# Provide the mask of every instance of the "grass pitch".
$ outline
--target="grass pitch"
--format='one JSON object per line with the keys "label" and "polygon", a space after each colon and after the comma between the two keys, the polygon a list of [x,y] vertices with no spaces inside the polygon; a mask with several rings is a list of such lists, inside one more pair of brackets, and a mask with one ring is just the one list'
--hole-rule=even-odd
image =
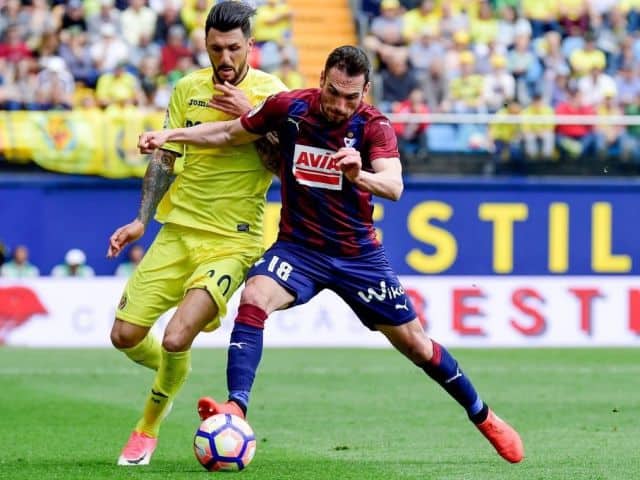
{"label": "grass pitch", "polygon": [[527,458],[519,465],[505,463],[466,419],[464,412],[437,385],[393,350],[266,349],[254,392],[249,419],[259,439],[255,461],[241,474],[210,473],[201,468],[192,454],[192,436],[198,424],[194,406],[203,393],[225,398],[225,350],[194,350],[193,371],[164,426],[150,467],[117,467],[114,462],[135,423],[152,380],[151,372],[129,362],[114,350],[35,350],[4,348],[0,350],[0,479],[203,479],[212,476],[260,480],[282,479],[444,479],[495,480],[608,479],[631,480],[640,478],[640,350],[629,349],[453,350],[485,400],[522,433]]}

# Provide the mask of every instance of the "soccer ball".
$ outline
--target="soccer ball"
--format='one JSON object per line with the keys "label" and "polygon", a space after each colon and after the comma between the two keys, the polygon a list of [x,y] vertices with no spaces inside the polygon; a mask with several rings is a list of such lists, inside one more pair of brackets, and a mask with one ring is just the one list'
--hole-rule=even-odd
{"label": "soccer ball", "polygon": [[250,463],[254,456],[256,448],[255,434],[249,424],[244,420],[237,416],[229,414],[217,414],[203,421],[196,432],[194,440],[194,450],[196,458],[208,471],[238,471],[243,469]]}

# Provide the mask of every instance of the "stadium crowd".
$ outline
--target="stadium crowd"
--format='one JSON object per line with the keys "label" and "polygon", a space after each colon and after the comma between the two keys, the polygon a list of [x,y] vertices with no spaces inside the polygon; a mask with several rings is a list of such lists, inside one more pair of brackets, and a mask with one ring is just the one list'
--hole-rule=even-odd
{"label": "stadium crowd", "polygon": [[[600,125],[561,125],[526,122],[531,115],[636,115],[640,113],[640,0],[450,0],[357,0],[358,11],[353,17],[359,26],[361,41],[375,60],[377,72],[372,99],[383,111],[393,113],[495,113],[499,115],[489,126],[415,123],[395,123],[403,157],[426,155],[426,151],[493,151],[495,159],[584,158],[613,156],[640,163],[640,126]],[[165,108],[174,83],[188,71],[209,65],[203,29],[204,20],[213,0],[0,0],[0,110],[107,109],[133,105],[158,111]],[[303,87],[304,79],[296,70],[298,53],[290,40],[294,13],[285,0],[258,0],[255,27],[256,45],[249,60],[252,65],[277,74],[291,88]],[[499,123],[500,114],[522,114],[522,124]]]}
{"label": "stadium crowd", "polygon": [[[84,108],[107,108],[130,105],[142,108],[165,110],[174,83],[188,71],[210,66],[205,44],[204,23],[212,1],[207,0],[33,0],[0,0],[0,110],[42,110]],[[292,13],[285,0],[264,0],[257,8],[255,27],[256,46],[252,51],[250,62],[253,66],[278,74],[290,88],[302,87],[302,76],[296,72],[297,54],[290,41]]]}
{"label": "stadium crowd", "polygon": [[636,0],[492,0],[421,0],[362,0],[359,22],[363,44],[376,59],[379,71],[378,105],[386,112],[407,113],[411,112],[520,114],[524,118],[520,125],[500,124],[499,117],[485,130],[479,126],[455,127],[451,125],[397,125],[397,132],[405,154],[425,150],[427,144],[453,150],[486,149],[499,156],[547,158],[555,153],[565,157],[603,156],[616,155],[626,159],[640,160],[640,128],[611,125],[574,125],[534,124],[526,119],[531,115],[636,115],[640,110],[640,79],[638,69],[640,54],[640,2]]}

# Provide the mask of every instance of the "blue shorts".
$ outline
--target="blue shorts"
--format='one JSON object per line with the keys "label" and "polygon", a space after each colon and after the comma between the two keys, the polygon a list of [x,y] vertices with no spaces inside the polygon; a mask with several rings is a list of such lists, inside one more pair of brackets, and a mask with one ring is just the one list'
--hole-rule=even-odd
{"label": "blue shorts", "polygon": [[287,242],[278,241],[253,265],[248,274],[248,278],[258,275],[268,276],[294,295],[295,299],[291,306],[304,304],[325,288],[332,290],[348,304],[365,326],[372,330],[379,324],[397,326],[408,322],[417,317],[410,300],[389,264],[382,247],[360,256],[352,257],[333,257]]}

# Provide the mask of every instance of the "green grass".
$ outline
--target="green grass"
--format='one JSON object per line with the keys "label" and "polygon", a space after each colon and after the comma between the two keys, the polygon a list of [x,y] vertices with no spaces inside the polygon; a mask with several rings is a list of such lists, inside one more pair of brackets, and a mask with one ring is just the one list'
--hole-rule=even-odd
{"label": "green grass", "polygon": [[193,456],[191,442],[197,423],[194,405],[203,393],[225,398],[225,350],[195,350],[192,373],[162,430],[159,446],[150,466],[134,468],[115,467],[115,460],[137,418],[152,380],[151,372],[130,363],[117,352],[109,350],[36,350],[0,348],[0,479],[204,479],[212,475],[250,479],[450,479],[489,480],[610,479],[631,480],[640,478],[640,351],[636,349],[459,350],[453,351],[487,402],[519,429],[525,442],[526,460],[517,466],[504,462],[466,419],[463,411],[432,381],[392,350],[269,349],[265,353],[253,396],[250,420],[259,441],[254,463],[240,474],[205,473]]}

